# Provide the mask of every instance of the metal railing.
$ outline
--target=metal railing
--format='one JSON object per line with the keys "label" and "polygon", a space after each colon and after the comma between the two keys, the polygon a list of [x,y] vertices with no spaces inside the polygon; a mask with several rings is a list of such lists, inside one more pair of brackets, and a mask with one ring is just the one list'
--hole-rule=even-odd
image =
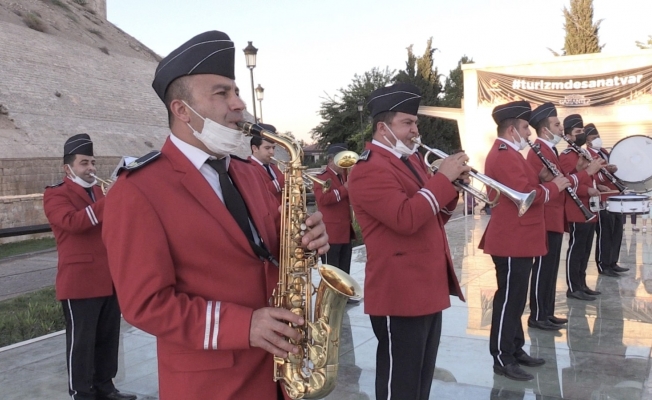
{"label": "metal railing", "polygon": [[36,225],[0,229],[0,238],[4,238],[11,237],[27,235],[41,233],[51,232],[51,226],[48,224],[44,224],[40,225]]}

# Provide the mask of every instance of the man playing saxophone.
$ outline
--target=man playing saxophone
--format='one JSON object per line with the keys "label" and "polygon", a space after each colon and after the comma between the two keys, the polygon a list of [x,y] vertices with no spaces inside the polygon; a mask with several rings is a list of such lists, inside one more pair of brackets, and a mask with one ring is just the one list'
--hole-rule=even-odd
{"label": "man playing saxophone", "polygon": [[459,195],[451,181],[466,177],[471,168],[465,164],[468,158],[464,153],[454,154],[444,159],[435,175],[429,175],[422,160],[416,156],[417,145],[411,140],[418,137],[417,113],[421,97],[418,88],[410,84],[396,84],[373,91],[366,102],[372,117],[373,141],[369,143],[349,177],[349,197],[362,231],[367,251],[364,306],[378,341],[376,368],[376,398],[428,399],[430,391],[441,332],[442,311],[450,306],[450,294],[463,297],[454,271],[444,227],[457,203]]}
{"label": "man playing saxophone", "polygon": [[[298,352],[298,347],[287,341],[285,337],[300,340],[300,335],[286,323],[303,324],[304,320],[286,309],[269,307],[268,302],[280,277],[275,263],[279,256],[279,213],[278,204],[251,162],[228,155],[249,141],[236,126],[243,118],[244,105],[234,80],[234,44],[224,32],[209,31],[190,39],[161,61],[156,71],[152,86],[167,108],[171,133],[160,152],[154,152],[140,159],[120,174],[106,203],[103,236],[108,251],[109,265],[124,317],[131,324],[156,336],[160,395],[161,399],[255,399],[276,400],[282,397],[280,385],[273,381],[274,355],[282,357]],[[320,212],[305,220],[309,229],[301,241],[305,248],[324,254],[328,250],[327,237]]]}

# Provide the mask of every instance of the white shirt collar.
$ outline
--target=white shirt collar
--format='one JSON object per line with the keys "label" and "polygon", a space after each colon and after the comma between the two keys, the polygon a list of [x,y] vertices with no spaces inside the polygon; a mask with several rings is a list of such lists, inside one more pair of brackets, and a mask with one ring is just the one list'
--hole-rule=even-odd
{"label": "white shirt collar", "polygon": [[515,150],[518,151],[520,151],[519,147],[510,140],[505,139],[501,137],[498,137],[497,139],[502,141],[507,144]]}
{"label": "white shirt collar", "polygon": [[396,157],[401,158],[402,156],[399,152],[375,139],[373,139],[372,142],[372,144],[374,144],[380,147],[385,149],[396,156]]}
{"label": "white shirt collar", "polygon": [[552,150],[555,145],[551,142],[547,140],[542,138],[543,137],[538,137],[537,139],[542,142],[544,143]]}
{"label": "white shirt collar", "polygon": [[[170,140],[188,159],[198,170],[205,164],[208,159],[215,159],[217,158],[192,145],[185,142],[177,137],[172,133],[170,133]],[[226,155],[227,159],[226,162],[227,170],[230,162],[230,157]]]}
{"label": "white shirt collar", "polygon": [[252,154],[250,157],[251,160],[255,161],[261,165],[262,166],[264,166],[264,164],[254,156]]}

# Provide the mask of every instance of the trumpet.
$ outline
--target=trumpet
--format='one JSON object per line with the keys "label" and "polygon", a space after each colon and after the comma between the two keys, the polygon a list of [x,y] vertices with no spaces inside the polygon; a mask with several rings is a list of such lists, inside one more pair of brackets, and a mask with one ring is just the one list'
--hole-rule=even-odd
{"label": "trumpet", "polygon": [[318,184],[322,186],[322,192],[325,193],[329,191],[331,184],[331,179],[328,179],[325,181],[307,173],[303,172],[302,176],[304,179],[304,185],[307,189],[312,190],[314,189],[314,183]]}
{"label": "trumpet", "polygon": [[114,181],[109,179],[105,180],[98,177],[95,174],[91,173],[90,175],[96,179],[99,183],[98,185],[99,185],[102,190],[103,194],[107,195],[106,194],[107,190],[108,192],[108,188]]}
{"label": "trumpet", "polygon": [[347,169],[351,168],[356,164],[359,159],[359,155],[352,151],[347,150],[337,153],[333,158],[334,164],[341,168]]}
{"label": "trumpet", "polygon": [[[536,194],[535,189],[528,193],[522,193],[512,189],[485,175],[472,168],[469,175],[483,183],[487,187],[497,192],[496,196],[492,199],[486,194],[467,184],[460,181],[454,181],[454,185],[470,194],[479,200],[487,203],[491,208],[497,204],[501,194],[510,199],[517,207],[519,217],[525,214],[534,201]],[[421,147],[426,150],[425,162],[429,169],[434,172],[438,169],[436,162],[429,162],[428,158],[431,155],[444,159],[450,155],[440,150],[428,147],[421,142],[419,137],[411,139],[412,141]]]}

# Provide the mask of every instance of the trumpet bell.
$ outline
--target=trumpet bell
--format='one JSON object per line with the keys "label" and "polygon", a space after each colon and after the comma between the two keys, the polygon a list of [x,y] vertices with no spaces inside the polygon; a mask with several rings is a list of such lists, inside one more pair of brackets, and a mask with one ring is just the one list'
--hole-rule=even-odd
{"label": "trumpet bell", "polygon": [[334,156],[333,161],[338,167],[347,169],[352,167],[356,164],[359,159],[359,155],[352,151],[345,150],[338,153]]}

